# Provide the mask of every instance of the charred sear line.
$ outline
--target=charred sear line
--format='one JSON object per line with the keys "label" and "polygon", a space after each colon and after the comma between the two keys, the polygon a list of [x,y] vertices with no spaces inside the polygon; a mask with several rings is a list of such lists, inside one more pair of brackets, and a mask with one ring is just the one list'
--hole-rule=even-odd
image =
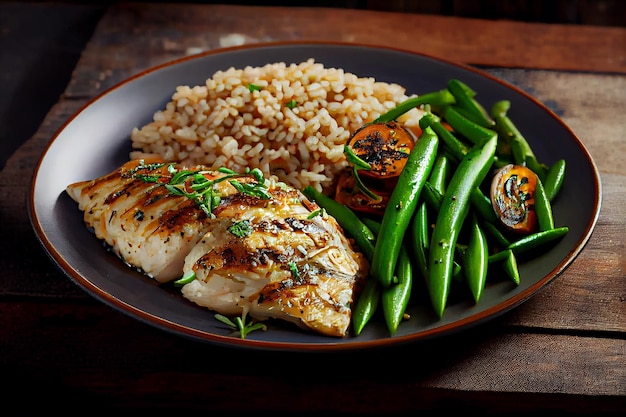
{"label": "charred sear line", "polygon": [[207,216],[205,212],[200,209],[192,202],[188,201],[174,210],[169,210],[160,217],[160,223],[159,228],[172,229],[177,229],[187,224],[191,224],[195,222],[206,220]]}
{"label": "charred sear line", "polygon": [[[131,177],[129,181],[125,183],[124,187],[108,195],[104,201],[105,204],[111,204],[123,197],[128,198],[142,194],[143,202],[137,204],[149,205],[163,198],[168,196],[167,191],[150,183]],[[98,181],[94,186],[99,186],[105,183],[105,181]],[[121,178],[126,178],[122,173]]]}
{"label": "charred sear line", "polygon": [[278,255],[275,251],[268,249],[260,249],[255,252],[248,257],[245,263],[249,265],[254,268],[261,266],[266,266],[273,262],[277,262],[277,255]]}
{"label": "charred sear line", "polygon": [[222,269],[239,270],[253,270],[262,266],[267,266],[273,263],[277,263],[281,255],[272,250],[268,249],[259,250],[254,253],[246,253],[242,246],[233,244],[227,246],[215,248],[199,258],[196,262],[196,268],[209,271]]}
{"label": "charred sear line", "polygon": [[159,188],[153,188],[148,192],[146,194],[146,198],[141,205],[145,207],[147,207],[156,203],[169,196],[170,196],[169,193],[163,192],[158,192],[155,190],[160,190],[160,186]]}
{"label": "charred sear line", "polygon": [[105,199],[104,202],[106,204],[111,204],[118,200],[119,198],[123,196],[130,197],[131,193],[125,188],[124,188],[108,195]]}
{"label": "charred sear line", "polygon": [[254,230],[263,233],[275,235],[281,231],[279,230],[285,230],[282,222],[278,222],[275,220],[271,221],[262,220],[253,224]]}
{"label": "charred sear line", "polygon": [[290,217],[285,219],[285,221],[294,231],[298,231],[302,230],[306,227],[306,223],[299,219],[293,218],[294,217]]}
{"label": "charred sear line", "polygon": [[251,225],[255,232],[276,235],[282,232],[301,232],[309,235],[325,233],[323,229],[313,222],[306,220],[291,217],[283,219],[272,219],[271,221],[263,220],[256,222],[252,222]]}
{"label": "charred sear line", "polygon": [[271,200],[267,200],[244,194],[240,193],[236,193],[231,195],[221,197],[220,202],[213,210],[213,214],[217,216],[225,210],[229,208],[234,207],[247,208],[258,207],[262,208],[267,207]]}
{"label": "charred sear line", "polygon": [[257,301],[259,305],[265,302],[273,302],[277,300],[291,300],[303,302],[299,294],[295,293],[298,287],[313,285],[307,282],[296,283],[292,278],[278,282],[274,282],[267,285],[259,292]]}
{"label": "charred sear line", "polygon": [[323,234],[324,230],[320,226],[314,222],[307,220],[299,219],[290,217],[285,219],[285,222],[290,226],[293,231],[300,231],[309,235]]}
{"label": "charred sear line", "polygon": [[117,213],[117,211],[116,210],[112,210],[108,220],[109,223],[111,223],[111,222],[114,218]]}
{"label": "charred sear line", "polygon": [[242,259],[237,256],[235,252],[232,248],[228,248],[221,252],[222,261],[223,260],[223,265],[232,265],[238,263],[244,263]]}

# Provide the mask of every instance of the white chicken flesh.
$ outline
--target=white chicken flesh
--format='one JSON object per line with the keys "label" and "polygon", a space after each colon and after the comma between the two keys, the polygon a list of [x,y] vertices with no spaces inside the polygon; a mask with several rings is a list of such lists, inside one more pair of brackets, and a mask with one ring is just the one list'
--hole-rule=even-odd
{"label": "white chicken flesh", "polygon": [[[198,305],[228,316],[246,314],[258,320],[279,319],[325,335],[343,337],[348,333],[351,317],[351,307],[367,275],[369,266],[362,253],[355,249],[335,219],[327,214],[295,188],[251,175],[236,175],[208,169],[200,166],[186,167],[154,159],[128,162],[110,174],[91,180],[69,184],[66,191],[82,211],[85,224],[126,263],[162,283],[193,275],[194,279],[182,286],[182,296]],[[190,173],[182,182],[180,173]],[[198,188],[208,192],[200,196]]]}

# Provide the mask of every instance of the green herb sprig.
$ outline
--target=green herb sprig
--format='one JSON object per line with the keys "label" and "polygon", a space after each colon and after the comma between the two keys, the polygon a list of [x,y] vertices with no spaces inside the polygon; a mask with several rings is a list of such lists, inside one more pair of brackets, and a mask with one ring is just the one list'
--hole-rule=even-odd
{"label": "green herb sprig", "polygon": [[191,282],[196,279],[196,275],[195,272],[191,271],[180,278],[174,281],[173,283],[175,287],[181,287]]}
{"label": "green herb sprig", "polygon": [[[143,170],[153,171],[166,165],[165,163],[144,164],[144,160],[140,160],[138,165],[128,173],[128,175],[148,183],[164,186],[170,194],[187,197],[199,206],[210,218],[214,218],[213,210],[219,205],[220,197],[214,186],[218,183],[227,180],[241,193],[261,199],[272,199],[268,191],[262,171],[257,168],[251,169],[247,168],[243,174],[224,167],[217,170],[225,176],[209,180],[205,175],[211,171],[201,170],[177,170],[174,162],[167,164],[167,169],[170,176],[143,174],[138,171]],[[248,183],[241,183],[235,179],[248,176],[252,176],[256,182]]]}
{"label": "green herb sprig", "polygon": [[363,182],[358,173],[359,170],[371,170],[371,165],[367,162],[362,159],[353,152],[350,146],[344,144],[344,154],[348,162],[352,164],[353,175],[355,179],[355,183],[356,187],[362,191],[362,193],[375,202],[382,202],[382,197],[378,195],[369,189]]}
{"label": "green herb sprig", "polygon": [[266,331],[267,327],[265,324],[257,322],[253,320],[247,321],[246,313],[244,312],[241,317],[237,316],[233,320],[219,313],[214,316],[217,320],[238,331],[241,339],[245,339],[247,335],[253,331],[257,330],[261,330]]}
{"label": "green herb sprig", "polygon": [[252,225],[249,220],[242,220],[234,223],[227,229],[230,233],[240,238],[244,238],[252,234],[254,230]]}

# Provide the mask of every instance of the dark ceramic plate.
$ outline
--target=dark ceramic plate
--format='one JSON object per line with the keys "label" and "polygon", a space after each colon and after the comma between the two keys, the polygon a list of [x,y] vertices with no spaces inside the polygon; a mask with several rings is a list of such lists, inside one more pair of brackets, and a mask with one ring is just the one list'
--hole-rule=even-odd
{"label": "dark ceramic plate", "polygon": [[[597,221],[601,197],[599,174],[591,156],[573,132],[545,106],[520,90],[476,69],[401,50],[359,45],[330,43],[282,43],[218,50],[182,59],[141,73],[98,96],[72,117],[50,142],[35,171],[29,201],[29,211],[33,227],[43,246],[57,265],[78,285],[92,296],[134,318],[164,330],[192,339],[241,348],[309,351],[363,349],[419,341],[462,330],[499,315],[519,305],[563,272],[584,247]],[[410,309],[411,320],[403,323],[394,337],[390,337],[382,319],[375,318],[358,337],[332,338],[302,331],[288,324],[271,323],[268,330],[252,332],[244,340],[232,335],[230,330],[216,320],[210,311],[193,305],[176,293],[160,287],[153,281],[129,268],[103,248],[102,244],[84,225],[78,207],[63,191],[72,182],[98,177],[113,170],[128,160],[131,128],[150,122],[154,112],[164,107],[178,84],[200,85],[216,71],[231,67],[258,66],[274,62],[299,62],[312,58],[328,67],[340,67],[355,74],[404,85],[409,93],[423,93],[444,88],[450,78],[460,79],[477,91],[479,100],[487,106],[505,98],[511,102],[510,115],[531,144],[540,160],[550,164],[563,157],[568,163],[567,178],[553,206],[556,226],[567,225],[571,230],[562,240],[539,256],[520,262],[521,285],[516,286],[506,279],[491,281],[477,306],[469,296],[452,298],[442,319],[436,320],[426,301]]]}

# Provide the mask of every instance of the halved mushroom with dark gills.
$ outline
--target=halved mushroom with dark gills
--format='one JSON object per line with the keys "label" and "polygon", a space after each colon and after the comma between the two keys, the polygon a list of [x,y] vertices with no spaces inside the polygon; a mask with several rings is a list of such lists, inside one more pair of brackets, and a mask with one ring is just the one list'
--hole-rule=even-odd
{"label": "halved mushroom with dark gills", "polygon": [[522,234],[534,233],[537,229],[537,216],[535,208],[535,192],[537,185],[538,177],[532,170],[525,166],[521,165],[508,164],[498,170],[493,177],[491,185],[491,199],[494,210],[501,223],[509,230],[515,233]]}

